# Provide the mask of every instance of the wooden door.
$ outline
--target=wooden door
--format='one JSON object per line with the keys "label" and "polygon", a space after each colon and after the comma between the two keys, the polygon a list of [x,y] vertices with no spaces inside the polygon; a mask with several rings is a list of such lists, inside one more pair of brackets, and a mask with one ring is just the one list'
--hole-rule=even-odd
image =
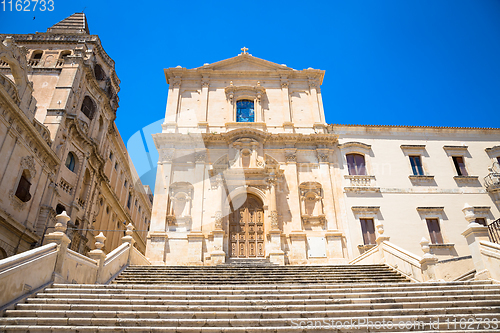
{"label": "wooden door", "polygon": [[244,204],[230,215],[230,257],[237,258],[257,258],[264,257],[264,214],[261,201],[260,200],[252,196],[248,196]]}

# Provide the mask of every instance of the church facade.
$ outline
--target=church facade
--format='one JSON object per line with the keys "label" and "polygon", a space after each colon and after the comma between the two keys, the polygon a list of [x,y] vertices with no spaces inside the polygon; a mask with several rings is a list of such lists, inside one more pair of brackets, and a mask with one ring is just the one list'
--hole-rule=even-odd
{"label": "church facade", "polygon": [[441,260],[466,258],[470,255],[466,240],[461,234],[468,224],[463,210],[472,211],[478,223],[487,224],[499,217],[498,164],[500,153],[500,130],[493,128],[457,128],[390,126],[330,125],[326,123],[320,88],[325,72],[317,69],[297,70],[251,56],[244,47],[238,56],[192,69],[179,67],[166,69],[165,74],[169,88],[165,119],[161,133],[153,135],[159,156],[151,225],[147,240],[146,256],[154,264],[179,265],[215,265],[231,261],[264,259],[279,265],[316,264],[344,264],[374,247],[377,241],[389,240],[406,251],[421,254],[421,238],[428,238],[433,253]]}

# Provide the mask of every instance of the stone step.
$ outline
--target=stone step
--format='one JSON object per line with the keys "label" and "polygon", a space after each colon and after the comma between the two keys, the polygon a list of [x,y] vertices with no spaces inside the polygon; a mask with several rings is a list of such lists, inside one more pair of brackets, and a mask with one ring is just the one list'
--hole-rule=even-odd
{"label": "stone step", "polygon": [[[119,298],[114,295],[108,295],[98,298],[87,297],[83,298],[76,297],[66,298],[29,298],[27,302],[32,303],[71,304],[77,303],[81,304],[110,305],[108,304],[125,305],[148,305],[152,306],[159,305],[168,305],[172,307],[187,306],[225,306],[229,307],[240,306],[289,306],[323,305],[323,306],[339,304],[360,304],[365,303],[369,304],[376,303],[393,303],[408,302],[408,297],[393,297],[384,299],[376,298],[342,299],[295,299],[291,300],[277,299],[267,300],[263,299],[259,300],[246,300],[242,299],[228,300],[199,300],[195,299],[189,300],[184,299],[180,300],[154,299],[126,298]],[[437,302],[494,300],[500,302],[500,297],[493,295],[457,295],[455,296],[428,296],[411,298],[412,302]]]}
{"label": "stone step", "polygon": [[[156,293],[139,293],[117,292],[117,290],[110,292],[103,290],[92,290],[91,293],[76,289],[71,292],[63,292],[69,289],[62,289],[58,290],[48,290],[38,294],[38,297],[49,298],[79,298],[83,299],[94,298],[105,298],[112,297],[118,299],[153,299],[176,300],[257,300],[265,299],[266,300],[276,299],[289,300],[312,299],[340,299],[381,298],[385,299],[406,297],[410,298],[421,297],[427,297],[448,296],[446,297],[470,296],[470,290],[461,291],[459,290],[450,290],[446,291],[438,290],[414,291],[400,291],[396,290],[392,291],[363,293],[344,293],[340,292],[334,293],[323,292],[319,293],[286,293],[273,292],[254,294],[224,294],[226,293],[208,295],[206,294],[173,294],[160,292]],[[474,296],[494,296],[500,294],[498,289],[482,289],[474,291]]]}
{"label": "stone step", "polygon": [[[356,332],[364,333],[367,332],[406,332],[410,330],[414,333],[427,333],[430,331],[445,331],[448,333],[462,333],[466,332],[481,333],[490,333],[496,331],[491,329],[492,324],[472,321],[468,323],[469,327],[474,327],[466,331],[451,329],[454,325],[452,321],[448,322],[433,324],[430,328],[430,323],[425,323],[424,330],[418,330],[418,323],[410,323],[409,326],[403,322],[399,325],[391,322],[392,326],[390,329],[388,323],[383,326],[387,328],[376,329],[376,323],[372,321],[370,325],[358,324],[351,325],[333,324],[328,323],[323,325],[323,328],[309,327],[299,327],[297,322],[297,327],[291,329],[291,326],[279,327],[226,327],[222,328],[214,327],[205,327],[201,328],[191,327],[148,327],[126,326],[110,326],[106,327],[102,326],[97,327],[93,326],[50,326],[36,325],[0,326],[0,330],[6,333],[21,332],[44,333],[64,332],[67,333],[101,333],[105,332],[120,333],[202,333],[288,333],[292,332],[309,333]],[[455,322],[455,328],[459,328],[460,324]],[[474,328],[479,326],[479,330]]]}
{"label": "stone step", "polygon": [[237,272],[231,273],[225,273],[223,272],[219,273],[215,272],[205,273],[176,273],[172,272],[162,273],[153,272],[145,273],[137,273],[125,272],[120,274],[120,276],[145,277],[154,276],[167,277],[171,276],[186,277],[209,277],[213,276],[218,277],[226,277],[230,278],[235,277],[255,277],[272,279],[273,278],[286,278],[293,277],[297,278],[304,277],[332,277],[336,278],[349,277],[380,277],[389,276],[391,277],[396,276],[401,277],[401,275],[394,272],[372,273],[366,272],[364,273],[358,272],[346,274],[347,273],[332,273],[328,272],[320,273],[312,272],[314,273],[277,273],[279,272],[265,274],[248,272],[248,273]]}
{"label": "stone step", "polygon": [[[66,318],[44,317],[5,317],[0,320],[0,325],[25,325],[62,326],[108,326],[121,327],[125,326],[134,327],[140,326],[151,327],[160,327],[164,328],[169,327],[193,327],[199,329],[204,332],[206,327],[220,328],[233,327],[247,328],[262,327],[284,327],[288,326],[288,331],[294,331],[293,326],[306,326],[309,318],[300,317],[296,318],[280,318],[262,319],[258,318],[240,319],[231,318],[223,319],[191,319],[183,318],[179,319],[157,318],[87,318],[78,317]],[[351,316],[327,317],[316,317],[311,321],[316,321],[320,324],[335,322],[349,322],[353,321],[357,323],[368,321],[380,323],[390,321],[394,323],[409,322],[420,322],[425,323],[440,322],[443,328],[450,325],[455,319],[458,323],[458,328],[463,328],[459,326],[460,320],[466,323],[469,319],[472,322],[488,320],[498,323],[498,313],[478,313],[474,314],[424,315],[405,315],[361,317]],[[304,325],[299,324],[304,321]],[[30,333],[33,331],[29,329]]]}
{"label": "stone step", "polygon": [[[336,280],[332,281],[318,280],[302,280],[296,281],[290,280],[278,281],[252,280],[248,283],[257,284],[268,284],[283,283],[287,284],[294,283],[304,284],[327,283],[337,284],[342,283],[348,284],[364,282],[372,282],[372,280],[356,280],[348,281]],[[114,284],[125,284],[129,283],[140,284],[154,284],[158,285],[167,284],[185,284],[191,282],[188,280],[145,280],[135,279],[133,280],[117,280]],[[199,284],[209,284],[218,285],[229,282],[225,280],[211,280],[201,281],[192,281],[194,283]],[[389,279],[384,279],[380,281],[383,283],[396,282],[399,280]],[[237,285],[244,283],[244,281],[236,281],[231,281],[232,284]],[[404,282],[407,280],[400,280]]]}
{"label": "stone step", "polygon": [[[305,288],[283,289],[246,290],[220,289],[215,290],[183,289],[169,289],[163,288],[151,289],[109,288],[101,286],[100,288],[73,288],[69,287],[63,288],[59,287],[55,288],[48,288],[43,292],[52,294],[59,293],[77,293],[100,294],[107,293],[150,295],[175,295],[182,296],[186,295],[195,296],[200,295],[204,296],[221,295],[238,295],[242,297],[246,295],[254,296],[263,295],[265,296],[274,294],[281,295],[292,295],[297,294],[302,295],[307,294],[313,296],[319,294],[326,294],[332,297],[349,297],[354,294],[367,294],[365,288],[350,288],[346,289],[342,288],[324,290],[324,288],[307,289]],[[411,286],[394,289],[394,287],[371,289],[369,295],[403,293],[427,293],[443,295],[449,293],[469,293],[473,291],[477,294],[481,294],[487,291],[499,293],[500,289],[500,285],[485,285],[487,286],[467,287],[461,288],[457,286],[442,287],[438,290],[431,287],[424,288],[416,286]]]}
{"label": "stone step", "polygon": [[478,300],[460,300],[424,302],[410,301],[404,301],[396,303],[382,302],[378,303],[362,302],[350,302],[352,303],[341,302],[333,304],[321,305],[253,305],[249,304],[240,306],[216,305],[210,304],[201,306],[199,305],[144,305],[132,303],[124,305],[116,304],[80,304],[68,303],[64,304],[58,303],[40,303],[30,302],[22,304],[18,304],[17,310],[37,310],[80,311],[85,312],[92,311],[115,312],[127,311],[150,312],[186,312],[190,313],[201,312],[227,312],[232,313],[248,311],[255,311],[262,313],[281,311],[319,312],[326,311],[350,310],[391,309],[410,309],[414,308],[425,309],[429,309],[455,307],[492,307],[499,306],[499,298],[494,299]]}
{"label": "stone step", "polygon": [[148,290],[153,289],[172,290],[207,291],[214,290],[218,291],[229,290],[239,290],[264,291],[272,290],[317,289],[323,289],[334,290],[341,289],[345,291],[359,289],[380,290],[384,290],[388,288],[409,288],[413,290],[421,290],[429,288],[434,289],[438,288],[451,289],[478,289],[493,289],[500,288],[500,284],[493,284],[492,281],[485,280],[481,281],[472,281],[458,282],[454,281],[448,282],[425,282],[415,283],[411,282],[395,283],[365,283],[351,284],[347,286],[344,284],[316,284],[312,285],[292,284],[262,285],[245,284],[237,285],[232,285],[222,284],[217,286],[189,284],[185,285],[158,285],[126,284],[95,285],[81,284],[54,284],[53,288],[73,288],[96,289],[104,288],[108,290],[115,289],[131,289]]}
{"label": "stone step", "polygon": [[[290,268],[245,265],[242,261],[240,266],[197,267],[139,266],[129,267],[110,285],[55,284],[18,305],[15,310],[7,310],[0,320],[0,332],[188,332],[275,333],[304,332],[443,331],[491,332],[500,330],[500,286],[489,281],[415,283],[384,265],[357,266],[306,266]],[[410,327],[376,327],[376,322],[414,324]],[[355,327],[338,327],[344,322],[356,323]]]}
{"label": "stone step", "polygon": [[281,266],[263,267],[230,267],[212,266],[196,268],[195,266],[187,266],[177,267],[165,266],[143,267],[137,266],[126,269],[130,272],[209,272],[213,272],[217,273],[224,272],[240,272],[265,273],[280,272],[289,273],[312,272],[329,272],[346,273],[353,272],[351,273],[360,272],[390,272],[395,270],[385,267],[372,267],[350,268],[334,269],[327,267],[322,268],[318,267],[303,268],[299,269],[288,268],[280,269]]}
{"label": "stone step", "polygon": [[[6,310],[5,315],[10,318],[31,317],[43,318],[41,317],[66,318],[138,318],[201,319],[245,319],[252,318],[256,319],[283,318],[302,318],[305,312],[298,310],[281,309],[262,311],[253,310],[225,311],[221,310],[217,311],[202,311],[196,310],[192,311],[158,310],[151,311],[127,310],[120,308],[121,309],[108,310],[86,309],[88,310],[76,309],[71,310],[49,309],[25,310],[21,309],[13,310]],[[361,317],[366,316],[384,316],[419,315],[464,314],[474,314],[499,313],[500,306],[492,306],[490,301],[476,304],[462,302],[467,305],[463,307],[449,303],[441,303],[450,306],[446,307],[421,308],[417,307],[405,308],[380,307],[376,308],[366,306],[362,308],[353,306],[338,307],[334,309],[324,310],[309,310],[307,314],[308,318],[338,317],[353,316]],[[404,304],[407,305],[416,305],[414,304]]]}

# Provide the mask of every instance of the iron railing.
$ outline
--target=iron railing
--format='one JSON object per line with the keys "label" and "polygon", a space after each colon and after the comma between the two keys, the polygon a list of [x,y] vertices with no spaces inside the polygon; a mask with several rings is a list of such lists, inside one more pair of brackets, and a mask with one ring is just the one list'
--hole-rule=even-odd
{"label": "iron railing", "polygon": [[500,218],[487,225],[488,229],[490,240],[495,243],[500,244]]}

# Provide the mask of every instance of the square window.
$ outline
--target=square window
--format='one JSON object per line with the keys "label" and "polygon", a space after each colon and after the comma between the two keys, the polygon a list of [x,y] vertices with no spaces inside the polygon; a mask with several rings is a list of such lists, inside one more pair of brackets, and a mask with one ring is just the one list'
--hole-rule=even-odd
{"label": "square window", "polygon": [[424,174],[420,156],[409,156],[410,161],[413,173],[413,175],[419,176],[423,176]]}
{"label": "square window", "polygon": [[376,243],[375,236],[374,224],[373,219],[369,218],[360,218],[361,227],[363,236],[363,240],[365,245],[375,244]]}
{"label": "square window", "polygon": [[430,219],[426,219],[427,225],[429,232],[432,244],[444,244],[440,228],[439,222],[437,218],[432,218]]}
{"label": "square window", "polygon": [[487,226],[486,221],[486,219],[484,218],[476,218],[475,221],[478,224],[485,226]]}
{"label": "square window", "polygon": [[463,156],[453,156],[453,161],[458,175],[461,176],[468,176],[468,173],[465,167],[464,159]]}

